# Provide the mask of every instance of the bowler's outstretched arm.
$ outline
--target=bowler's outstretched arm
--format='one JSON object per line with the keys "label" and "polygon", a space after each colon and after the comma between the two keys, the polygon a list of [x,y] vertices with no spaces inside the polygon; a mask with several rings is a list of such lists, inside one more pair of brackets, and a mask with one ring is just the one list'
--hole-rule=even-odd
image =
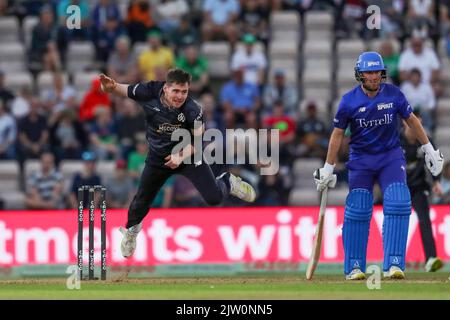
{"label": "bowler's outstretched arm", "polygon": [[103,74],[100,75],[101,87],[104,92],[108,92],[113,93],[119,95],[123,97],[128,97],[128,90],[129,84],[120,84],[118,83],[113,79]]}

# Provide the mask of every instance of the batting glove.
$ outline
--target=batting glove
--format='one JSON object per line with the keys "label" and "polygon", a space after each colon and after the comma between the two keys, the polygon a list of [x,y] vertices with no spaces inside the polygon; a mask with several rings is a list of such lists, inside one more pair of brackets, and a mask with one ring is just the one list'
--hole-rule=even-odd
{"label": "batting glove", "polygon": [[429,142],[421,147],[423,152],[425,153],[425,163],[428,169],[429,169],[433,176],[436,176],[440,174],[443,168],[444,160],[444,158],[442,154],[439,150],[440,149],[434,150],[434,149],[431,143]]}
{"label": "batting glove", "polygon": [[327,187],[334,188],[336,184],[337,180],[337,178],[335,174],[333,174],[334,166],[325,162],[325,163],[324,167],[319,169],[315,170],[314,175],[313,173],[315,183],[317,187],[317,190],[321,192],[322,191]]}

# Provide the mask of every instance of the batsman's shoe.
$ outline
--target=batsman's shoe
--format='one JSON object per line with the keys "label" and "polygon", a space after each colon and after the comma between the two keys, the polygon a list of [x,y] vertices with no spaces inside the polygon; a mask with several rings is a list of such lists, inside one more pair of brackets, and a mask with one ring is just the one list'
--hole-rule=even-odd
{"label": "batsman's shoe", "polygon": [[345,276],[346,280],[365,280],[366,276],[365,275],[361,270],[356,268],[357,269],[353,269],[348,275]]}
{"label": "batsman's shoe", "polygon": [[425,271],[428,272],[434,272],[442,268],[443,266],[443,261],[436,257],[430,257],[427,261],[425,267]]}
{"label": "batsman's shoe", "polygon": [[244,201],[249,202],[254,202],[256,197],[256,193],[253,187],[248,183],[244,181],[239,177],[237,177],[230,173],[229,179],[230,185],[230,194]]}
{"label": "batsman's shoe", "polygon": [[405,279],[405,275],[403,271],[397,266],[391,266],[389,270],[390,271],[384,272],[384,278],[391,279]]}
{"label": "batsman's shoe", "polygon": [[138,232],[131,232],[125,228],[121,227],[120,226],[119,231],[123,234],[123,238],[121,242],[121,252],[123,256],[123,257],[128,258],[133,255],[134,252],[136,248],[136,238],[138,234]]}

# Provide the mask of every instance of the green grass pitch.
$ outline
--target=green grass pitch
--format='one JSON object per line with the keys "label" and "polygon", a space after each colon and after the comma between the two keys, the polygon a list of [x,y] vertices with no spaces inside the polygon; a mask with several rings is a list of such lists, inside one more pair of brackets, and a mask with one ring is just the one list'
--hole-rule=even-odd
{"label": "green grass pitch", "polygon": [[317,274],[312,281],[305,280],[303,274],[277,275],[264,275],[217,277],[175,277],[153,278],[131,278],[118,282],[113,280],[101,281],[82,281],[80,289],[69,290],[66,286],[66,279],[44,279],[0,280],[0,299],[151,299],[167,300],[172,299],[267,299],[271,300],[284,299],[431,299],[450,299],[450,273],[446,272],[439,273],[415,273],[407,274],[407,280],[382,280],[380,289],[369,290],[365,281],[351,282],[346,281],[339,275],[327,275]]}

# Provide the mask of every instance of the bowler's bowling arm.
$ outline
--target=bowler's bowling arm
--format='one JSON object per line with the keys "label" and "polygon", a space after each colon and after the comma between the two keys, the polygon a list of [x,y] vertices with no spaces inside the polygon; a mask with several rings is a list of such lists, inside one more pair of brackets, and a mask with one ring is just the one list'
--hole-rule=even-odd
{"label": "bowler's bowling arm", "polygon": [[114,79],[103,74],[100,74],[101,89],[105,92],[109,92],[123,97],[128,97],[128,90],[129,84],[121,84],[117,83]]}
{"label": "bowler's bowling arm", "polygon": [[128,90],[129,84],[120,84],[118,82],[116,86],[111,92],[122,97],[128,97]]}

